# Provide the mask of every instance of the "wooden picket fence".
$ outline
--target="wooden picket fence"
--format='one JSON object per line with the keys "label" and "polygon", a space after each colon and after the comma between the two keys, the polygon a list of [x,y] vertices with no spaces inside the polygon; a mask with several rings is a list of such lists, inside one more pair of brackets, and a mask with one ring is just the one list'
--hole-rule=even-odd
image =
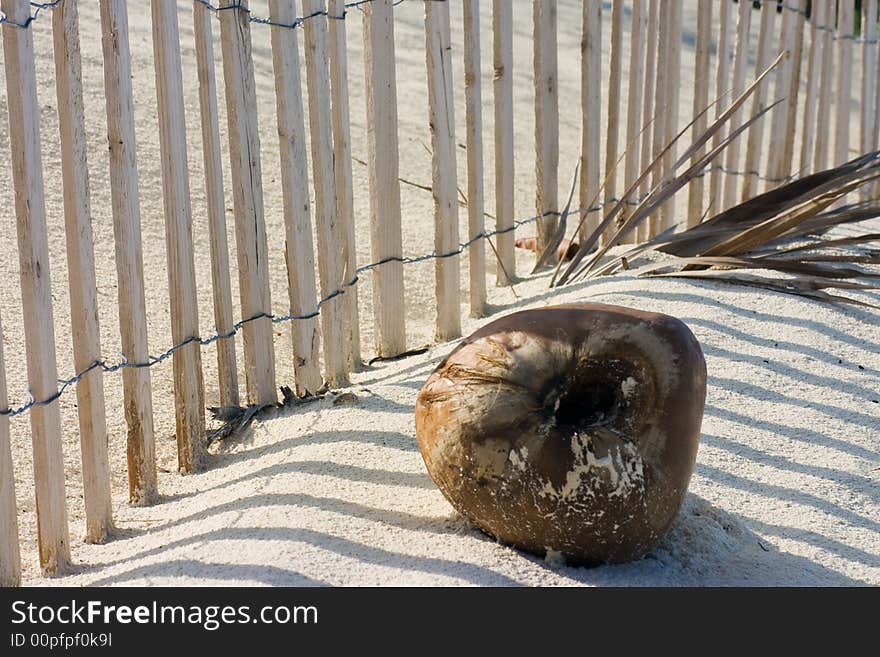
{"label": "wooden picket fence", "polygon": [[[30,403],[10,410],[0,347],[0,584],[17,585],[21,575],[9,418],[27,414],[32,437],[40,563],[45,575],[68,571],[70,552],[58,396],[75,386],[79,421],[87,541],[103,542],[113,527],[103,375],[121,371],[127,427],[129,500],[146,505],[158,500],[150,366],[172,358],[179,468],[192,472],[207,466],[202,346],[217,346],[219,402],[225,406],[273,404],[277,399],[272,324],[288,321],[293,335],[296,393],[313,394],[323,386],[344,387],[361,361],[357,291],[358,274],[372,273],[376,356],[391,356],[406,351],[404,264],[431,258],[436,268],[436,338],[447,341],[461,335],[460,255],[469,258],[469,312],[484,315],[487,302],[487,258],[497,261],[496,283],[507,286],[517,277],[514,243],[514,197],[514,112],[535,112],[536,228],[540,248],[556,230],[559,208],[559,114],[556,0],[491,0],[491,32],[481,33],[479,0],[408,0],[424,4],[435,220],[434,253],[421,258],[403,258],[395,64],[393,0],[268,0],[268,18],[255,18],[245,0],[151,1],[173,348],[155,358],[148,350],[127,1],[99,0],[103,55],[122,362],[105,362],[100,343],[84,117],[77,0],[0,0],[8,114]],[[618,198],[679,131],[682,118],[698,115],[717,97],[716,105],[693,123],[694,134],[719,115],[780,52],[787,53],[779,68],[731,122],[730,130],[775,99],[783,100],[689,188],[684,220],[689,225],[785,180],[851,159],[852,151],[877,149],[880,111],[877,46],[877,0],[845,0],[812,0],[785,0],[765,0],[756,12],[751,1],[697,2],[695,25],[684,26],[683,0],[613,0],[608,34],[603,34],[602,0],[582,0],[580,214],[588,213],[584,236],[598,225],[601,206]],[[53,32],[75,376],[59,383],[50,283],[34,46],[31,25],[50,16]],[[270,298],[251,29],[266,29],[271,39],[281,156],[290,315],[273,316]],[[346,10],[356,5],[363,13],[372,263],[356,261],[345,23]],[[214,324],[212,337],[200,338],[185,122],[200,121],[209,227]],[[222,52],[240,299],[233,301],[224,204],[224,178],[214,63],[214,48]],[[514,12],[533,10],[534,108],[513,106]],[[462,89],[466,105],[467,240],[460,237],[453,99]],[[199,85],[199,116],[185,115],[179,22],[193,21]],[[480,50],[493,51],[493,135],[483,130]],[[495,226],[484,226],[484,184],[493,180],[483,168],[483,140],[494,144]],[[695,80],[680,77],[684,27],[694,34]],[[642,239],[672,226],[678,216],[672,201],[637,236]],[[451,49],[450,10],[463,12],[463,53]],[[234,335],[242,334],[246,399],[240,400]],[[850,101],[861,106],[858,142],[851,141]],[[693,106],[680,105],[681,85],[693,85]],[[674,160],[673,148],[650,184],[657,184]],[[760,20],[757,43],[753,43],[751,21]],[[603,62],[602,44],[610,38],[610,58]],[[860,70],[854,67],[854,49],[862,48]],[[304,39],[305,62],[299,62],[298,39]],[[312,189],[315,205],[299,203]],[[620,103],[624,83],[629,101]]]}

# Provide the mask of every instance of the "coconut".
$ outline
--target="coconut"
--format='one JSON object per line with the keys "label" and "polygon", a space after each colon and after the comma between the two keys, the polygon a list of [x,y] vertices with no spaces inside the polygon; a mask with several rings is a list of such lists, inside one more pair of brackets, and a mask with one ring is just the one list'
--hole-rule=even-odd
{"label": "coconut", "polygon": [[417,397],[415,416],[419,447],[430,476],[453,506],[476,526],[498,540],[539,555],[562,555],[569,563],[590,564],[627,561],[642,557],[658,543],[670,526],[684,498],[695,461],[706,392],[706,365],[698,342],[683,322],[665,315],[600,304],[571,304],[522,311],[494,320],[467,338],[434,370]]}

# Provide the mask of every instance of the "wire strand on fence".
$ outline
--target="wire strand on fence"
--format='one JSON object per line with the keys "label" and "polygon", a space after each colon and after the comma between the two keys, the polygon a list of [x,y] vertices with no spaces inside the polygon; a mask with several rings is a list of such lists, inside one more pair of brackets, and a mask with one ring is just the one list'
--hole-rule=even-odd
{"label": "wire strand on fence", "polygon": [[[257,24],[283,28],[294,29],[301,27],[306,21],[321,16],[325,16],[329,19],[338,20],[345,20],[348,11],[376,1],[374,0],[354,0],[345,4],[341,15],[334,15],[325,10],[299,17],[288,23],[277,22],[265,17],[252,14],[249,8],[242,5],[240,0],[236,0],[228,5],[219,5],[207,0],[194,0],[215,14],[228,10],[238,9],[247,13],[249,22]],[[30,6],[35,10],[23,24],[12,20],[0,12],[0,25],[5,24],[23,29],[28,28],[35,21],[42,10],[47,9],[52,9],[63,3],[66,0],[53,0],[45,2],[30,2]],[[408,0],[395,0],[392,6],[398,6]],[[419,1],[445,2],[448,0],[410,0]]]}
{"label": "wire strand on fence", "polygon": [[[879,39],[867,39],[863,37],[858,37],[854,35],[837,35],[837,29],[833,26],[820,25],[822,26],[816,26],[816,30],[830,32],[834,34],[832,41],[843,40],[851,40],[855,43],[862,43],[873,44],[878,43]],[[797,6],[788,4],[784,2],[778,5],[784,9],[803,16],[809,20],[811,17],[811,12],[804,10]],[[764,0],[762,1],[777,2],[777,0]]]}
{"label": "wire strand on fence", "polygon": [[30,2],[30,6],[34,8],[34,12],[22,23],[17,22],[8,18],[5,14],[0,13],[0,25],[5,24],[23,29],[29,27],[31,23],[35,21],[42,10],[47,9],[52,9],[60,4],[64,2],[64,0],[54,0],[47,2]]}
{"label": "wire strand on fence", "polygon": [[[274,27],[293,29],[300,27],[308,20],[321,16],[325,16],[329,19],[338,20],[345,20],[349,10],[374,2],[376,0],[356,0],[346,3],[341,15],[334,15],[325,10],[320,10],[304,16],[296,18],[288,23],[277,22],[265,17],[258,16],[251,13],[249,8],[242,5],[240,0],[236,0],[228,5],[220,6],[213,3],[208,0],[194,0],[206,7],[210,11],[216,13],[232,9],[239,9],[247,13],[249,22]],[[395,0],[392,6],[398,6],[407,0]],[[445,2],[448,0],[429,0],[436,2]],[[416,0],[423,2],[427,0]]]}
{"label": "wire strand on fence", "polygon": [[[260,313],[236,322],[230,331],[223,333],[216,333],[205,338],[198,336],[191,336],[156,356],[150,356],[145,362],[131,362],[125,359],[110,365],[104,360],[98,360],[68,379],[59,380],[59,389],[51,396],[42,400],[32,399],[16,407],[0,410],[0,416],[4,415],[12,417],[22,414],[35,406],[45,406],[60,398],[65,391],[97,368],[106,373],[112,373],[128,367],[135,368],[151,367],[160,364],[172,356],[175,352],[196,341],[202,346],[208,346],[218,341],[236,336],[245,325],[262,318],[268,318],[275,324],[312,319],[319,316],[321,307],[353,286],[359,284],[361,274],[368,272],[390,262],[399,262],[403,264],[416,264],[432,260],[443,259],[460,255],[475,242],[513,231],[523,226],[537,222],[543,216],[558,216],[560,212],[549,212],[541,216],[533,216],[516,220],[511,227],[481,232],[466,241],[459,244],[458,248],[446,253],[438,254],[433,252],[417,256],[391,257],[357,267],[354,276],[318,301],[314,310],[305,314],[290,314],[280,315]],[[610,199],[590,208],[580,208],[572,210],[570,214],[575,215],[600,211],[607,205],[616,203],[618,199]],[[721,168],[726,174],[741,176],[748,174],[743,171],[731,171]],[[794,179],[793,175],[777,180],[760,177],[771,182],[784,182]],[[637,205],[640,198],[628,203]],[[706,175],[710,170],[707,169],[698,176]]]}
{"label": "wire strand on fence", "polygon": [[[399,262],[405,264],[413,264],[438,259],[453,257],[462,253],[471,245],[481,239],[488,239],[499,234],[510,232],[524,225],[536,222],[541,217],[534,216],[515,221],[513,226],[502,229],[481,232],[465,242],[460,243],[458,248],[450,252],[441,254],[431,253],[418,256],[391,257],[356,268],[355,276],[319,300],[314,311],[304,314],[294,314],[278,315],[262,313],[240,320],[234,324],[231,330],[225,333],[217,333],[204,338],[197,336],[191,336],[156,356],[150,356],[145,362],[131,362],[125,359],[110,365],[104,360],[97,360],[70,378],[59,380],[59,389],[50,397],[40,400],[31,399],[27,402],[16,407],[0,410],[0,414],[12,417],[22,414],[35,406],[45,406],[55,401],[71,386],[75,384],[97,368],[106,373],[112,373],[127,367],[135,368],[152,367],[170,358],[175,352],[196,341],[203,347],[223,339],[229,339],[238,334],[244,325],[262,318],[267,318],[276,324],[292,321],[312,319],[320,315],[321,307],[359,282],[360,275],[390,262]],[[591,212],[601,210],[601,204],[586,211]],[[582,213],[581,208],[572,213]]]}
{"label": "wire strand on fence", "polygon": [[[334,15],[325,10],[299,17],[288,23],[277,22],[265,17],[258,16],[251,13],[249,8],[243,6],[240,0],[236,0],[228,5],[220,6],[208,0],[194,0],[216,14],[225,10],[239,9],[246,12],[249,17],[249,22],[274,27],[293,29],[300,27],[308,20],[321,16],[325,16],[329,19],[344,21],[349,10],[374,2],[376,0],[354,0],[344,5],[344,9],[341,15]],[[0,14],[0,24],[6,24],[20,28],[28,28],[37,18],[42,9],[52,9],[66,0],[53,0],[46,2],[31,2],[30,6],[36,10],[23,24],[10,20],[5,14]],[[838,35],[835,26],[816,26],[818,31],[825,31],[833,33],[832,41],[843,40],[850,40],[856,43],[876,44],[880,42],[878,38],[868,39],[864,37],[852,35]],[[781,2],[778,7],[799,14],[810,20],[810,13],[796,6]],[[408,0],[395,0],[392,6],[398,6]],[[409,0],[418,1],[446,2],[448,0]],[[777,0],[762,0],[772,2],[777,2]]]}

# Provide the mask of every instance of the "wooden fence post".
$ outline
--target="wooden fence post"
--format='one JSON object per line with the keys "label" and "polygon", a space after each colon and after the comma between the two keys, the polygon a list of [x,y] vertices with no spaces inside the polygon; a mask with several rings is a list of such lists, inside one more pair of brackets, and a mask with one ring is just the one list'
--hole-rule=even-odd
{"label": "wooden fence post", "polygon": [[243,325],[245,371],[249,404],[267,404],[276,402],[273,332],[271,319],[272,309],[268,275],[268,251],[262,191],[259,137],[248,6],[247,0],[222,0],[220,18],[233,191],[242,318],[249,321]]}
{"label": "wooden fence post", "polygon": [[[428,77],[429,117],[432,141],[432,185],[434,201],[435,239],[434,251],[437,255],[453,253],[459,249],[457,181],[453,86],[448,3],[427,2],[425,6],[425,22]],[[461,334],[459,289],[460,267],[459,255],[438,258],[435,262],[435,275],[437,306],[436,339],[443,341],[457,337]]]}
{"label": "wooden fence post", "polygon": [[511,285],[516,278],[515,267],[514,202],[514,181],[515,165],[513,153],[514,145],[513,114],[513,79],[512,75],[513,51],[512,2],[508,0],[493,0],[493,68],[494,136],[496,214],[496,231],[500,231],[497,236],[496,284],[500,286]]}
{"label": "wooden fence post", "polygon": [[[877,59],[878,46],[877,41],[877,0],[863,0],[862,4],[864,11],[862,22],[862,34],[864,38],[863,49],[863,66],[861,104],[861,123],[860,130],[861,152],[865,153],[877,148],[878,144],[874,127],[878,118],[874,98],[880,86],[877,79],[878,74]],[[862,188],[862,198],[866,200],[871,197],[871,188],[867,185]]]}
{"label": "wooden fence post", "polygon": [[[715,95],[717,100],[714,118],[718,119],[733,100],[728,92],[728,87],[730,80],[732,51],[731,46],[733,5],[730,0],[723,0],[720,5],[719,32],[717,46],[717,63]],[[722,200],[724,175],[719,156],[717,161],[711,165],[710,188],[710,199],[708,216],[711,217],[718,213]],[[724,136],[723,130],[718,130],[712,138],[712,149],[718,148]]]}
{"label": "wooden fence post", "polygon": [[836,75],[837,85],[835,100],[837,115],[835,134],[835,151],[833,165],[837,166],[849,160],[850,124],[852,88],[853,44],[855,13],[855,0],[838,0],[838,23],[836,35],[837,39],[837,71]]}
{"label": "wooden fence post", "polygon": [[0,587],[10,587],[19,586],[21,581],[21,566],[14,473],[11,451],[9,411],[3,354],[2,337],[2,324],[0,324]]}
{"label": "wooden fence post", "polygon": [[[309,102],[310,143],[311,147],[319,271],[321,297],[326,300],[321,309],[321,322],[325,377],[329,385],[337,388],[349,383],[348,369],[350,361],[351,336],[344,333],[349,323],[345,317],[349,308],[344,298],[345,258],[345,231],[342,218],[337,215],[337,204],[331,119],[331,103],[327,35],[326,0],[303,0],[303,13],[311,18],[303,23],[305,46],[306,73]],[[342,290],[341,294],[327,300],[332,293]]]}
{"label": "wooden fence post", "polygon": [[[146,363],[149,359],[145,307],[143,265],[132,91],[131,61],[129,47],[127,10],[125,0],[100,0],[110,167],[110,177],[118,284],[120,333],[124,358],[133,365]],[[145,505],[154,503],[158,498],[150,378],[149,367],[129,366],[122,369],[125,412],[128,429],[127,451],[129,482],[129,497],[132,504]]]}
{"label": "wooden fence post", "polygon": [[[271,27],[271,40],[276,96],[276,112],[280,151],[281,169],[280,173],[285,223],[285,258],[287,267],[290,313],[301,316],[317,311],[317,302],[308,173],[300,66],[296,30],[282,26],[291,24],[296,17],[294,0],[271,0],[269,6],[270,20],[277,25]],[[318,317],[291,322],[296,393],[301,396],[316,394],[323,383],[319,362],[319,349],[320,343]]]}
{"label": "wooden fence post", "polygon": [[394,50],[393,10],[391,0],[375,0],[364,6],[364,51],[367,111],[368,165],[370,181],[371,219],[371,254],[373,261],[384,263],[374,268],[373,291],[376,351],[378,356],[393,356],[406,350],[401,220],[396,80]]}
{"label": "wooden fence post", "polygon": [[806,0],[794,0],[793,7],[788,8],[794,19],[794,39],[792,53],[792,66],[788,76],[789,82],[789,90],[785,92],[788,114],[786,121],[785,140],[782,162],[777,177],[787,177],[793,174],[794,154],[794,145],[797,132],[798,102],[800,91],[804,27],[806,20]]}
{"label": "wooden fence post", "polygon": [[[667,82],[668,86],[664,111],[666,120],[665,136],[667,144],[679,133],[680,80],[682,34],[682,0],[667,0],[669,7],[669,30],[668,35],[669,45]],[[660,215],[661,229],[664,230],[672,226],[675,220],[675,197],[673,196],[660,207]],[[668,175],[676,158],[676,148],[674,144],[667,152],[664,158],[663,167],[664,175]]]}
{"label": "wooden fence post", "polygon": [[[655,116],[654,100],[656,91],[654,86],[657,75],[658,22],[659,18],[658,14],[661,0],[650,0],[647,21],[647,39],[644,78],[644,97],[643,124],[647,125],[641,138],[641,170],[643,171],[649,167],[653,159],[652,154],[652,126],[654,126]],[[636,229],[636,241],[640,243],[648,239],[650,228],[649,222],[641,222]],[[651,186],[651,181],[649,176],[642,182],[638,191],[638,198],[642,199],[648,194]]]}
{"label": "wooden fence post", "polygon": [[[605,136],[605,159],[604,163],[605,185],[603,196],[603,209],[600,213],[603,217],[606,210],[618,197],[616,188],[619,151],[620,104],[621,88],[621,74],[623,54],[623,0],[613,0],[612,5],[608,91],[607,102],[607,126]],[[613,235],[614,231],[613,227],[609,227],[603,236],[603,241]]]}
{"label": "wooden fence post", "polygon": [[796,19],[796,13],[793,8],[783,10],[781,30],[781,48],[786,54],[776,72],[776,77],[773,100],[781,100],[772,112],[768,149],[767,179],[764,189],[770,189],[780,184],[782,179],[789,174],[790,161],[784,161],[787,135],[794,130],[794,126],[789,127],[790,105],[797,100],[791,96],[792,86],[791,80],[795,66],[795,28],[800,25]]}
{"label": "wooden fence post", "polygon": [[[347,284],[357,276],[357,260],[353,193],[347,53],[345,23],[345,0],[328,0],[331,99],[332,107],[331,112],[334,149],[334,164],[337,198],[337,214],[344,227],[343,255],[345,268],[344,280]],[[360,341],[358,297],[358,285],[354,284],[345,288],[344,302],[347,308],[347,323],[345,335],[350,344],[347,349],[351,360],[346,366],[351,370],[360,369],[362,363]]]}
{"label": "wooden fence post", "polygon": [[[52,399],[58,392],[54,328],[39,126],[40,111],[38,106],[32,29],[19,27],[30,18],[30,3],[26,0],[2,0],[0,6],[8,19],[19,25],[7,23],[2,26],[3,48],[5,63],[9,128],[19,255],[28,380],[30,392],[37,401]],[[30,409],[40,562],[45,575],[60,574],[69,569],[70,559],[60,412],[56,399],[48,403],[35,405]]]}
{"label": "wooden fence post", "polygon": [[[862,34],[864,38],[863,49],[863,61],[861,107],[861,122],[860,129],[861,149],[863,153],[871,151],[877,147],[874,137],[873,129],[877,115],[875,106],[873,102],[878,83],[877,52],[878,54],[877,29],[878,4],[877,0],[863,0]],[[867,195],[869,187],[865,186],[862,191]]]}
{"label": "wooden fence post", "polygon": [[219,379],[220,405],[230,407],[239,405],[239,397],[235,342],[235,338],[232,334],[234,325],[227,235],[217,100],[213,52],[213,42],[211,18],[208,8],[198,0],[193,1],[195,47],[199,85],[199,96],[207,209],[211,259],[212,287],[215,327],[218,334],[225,336],[216,342]]}
{"label": "wooden fence post", "polygon": [[485,268],[486,254],[484,241],[480,236],[484,231],[482,112],[480,49],[479,0],[465,0],[463,4],[464,46],[464,69],[466,113],[467,181],[468,241],[473,240],[468,249],[469,257],[469,284],[471,317],[483,317],[486,310],[486,277]]}
{"label": "wooden fence post", "polygon": [[[833,30],[836,23],[836,0],[828,0],[825,15],[825,21],[820,27],[822,51],[821,80],[819,90],[817,110],[815,149],[813,165],[815,171],[824,170],[828,165],[829,160],[830,140],[831,101],[835,90],[833,75]],[[821,0],[817,0],[814,5],[820,4]]]}
{"label": "wooden fence post", "polygon": [[[705,110],[709,100],[710,54],[712,19],[712,3],[698,3],[695,74],[694,93],[692,109],[694,118]],[[696,226],[701,220],[703,208],[705,183],[703,176],[699,176],[691,181],[689,188],[687,227]],[[708,124],[708,113],[704,112],[693,124],[692,133],[694,139],[704,131]],[[691,163],[694,164],[707,153],[704,145],[692,155]]]}
{"label": "wooden fence post", "polygon": [[[644,47],[646,32],[646,18],[647,0],[633,0],[631,19],[630,59],[629,70],[627,103],[626,148],[624,182],[624,190],[628,190],[639,174],[638,168],[641,154],[640,147],[642,124],[642,98],[644,67]],[[633,232],[623,240],[628,243],[636,241],[637,233]],[[632,205],[627,205],[622,216],[624,220],[629,215]],[[637,196],[637,191],[627,203],[632,204]]]}
{"label": "wooden fence post", "polygon": [[[199,336],[198,310],[192,232],[192,216],[189,181],[179,31],[176,2],[172,0],[152,0],[153,39],[161,155],[172,340],[175,345]],[[205,434],[204,396],[200,344],[197,339],[173,353],[173,367],[178,463],[179,469],[186,472],[202,471],[207,465],[207,444]]]}
{"label": "wooden fence post", "polygon": [[[738,4],[739,10],[733,72],[733,81],[731,95],[731,102],[739,97],[745,89],[746,67],[748,57],[750,24],[752,7],[750,2],[746,1]],[[721,210],[725,210],[736,203],[738,176],[740,161],[742,135],[729,144],[725,153],[725,171],[723,200]],[[744,108],[740,107],[732,115],[729,121],[727,134],[732,134],[742,125]]]}
{"label": "wooden fence post", "polygon": [[[745,201],[758,194],[760,178],[759,166],[762,160],[762,151],[765,117],[751,125],[748,131],[746,152],[745,173],[742,188],[741,199]],[[774,26],[777,6],[775,0],[763,0],[761,8],[761,20],[758,47],[756,57],[756,78],[771,64],[774,58],[773,48]],[[766,107],[770,80],[768,76],[760,84],[753,97],[751,116],[755,116]]]}
{"label": "wooden fence post", "polygon": [[[652,161],[659,157],[668,140],[666,134],[667,122],[665,116],[667,110],[669,51],[670,10],[671,4],[667,1],[661,1],[659,10],[658,31],[658,42],[655,90],[655,120],[652,127]],[[653,237],[661,231],[661,219],[657,211],[650,216],[647,237]],[[657,187],[664,174],[661,164],[653,170],[651,177],[651,188]]]}
{"label": "wooden fence post", "polygon": [[557,0],[533,0],[533,38],[535,105],[536,190],[536,213],[539,217],[536,230],[537,244],[536,258],[540,255],[556,231],[558,223],[558,159],[559,153],[557,55]]}
{"label": "wooden fence post", "polygon": [[[75,371],[82,372],[101,359],[100,332],[98,318],[96,282],[83,102],[77,3],[63,3],[53,10],[52,19],[64,200],[64,210],[74,363]],[[86,523],[86,542],[102,543],[113,528],[107,433],[103,385],[103,370],[96,366],[76,384],[77,407],[81,445],[83,489]]]}
{"label": "wooden fence post", "polygon": [[[875,96],[874,123],[873,140],[874,148],[880,147],[880,81],[875,86]],[[871,193],[874,198],[880,197],[880,182],[876,182],[873,186]],[[870,102],[869,98],[864,102]]]}
{"label": "wooden fence post", "polygon": [[812,173],[814,169],[813,157],[815,146],[815,130],[818,107],[817,99],[822,66],[822,53],[824,34],[820,27],[825,25],[827,2],[820,0],[812,4],[812,12],[810,26],[811,39],[807,75],[801,145],[800,164],[799,170],[802,175]]}

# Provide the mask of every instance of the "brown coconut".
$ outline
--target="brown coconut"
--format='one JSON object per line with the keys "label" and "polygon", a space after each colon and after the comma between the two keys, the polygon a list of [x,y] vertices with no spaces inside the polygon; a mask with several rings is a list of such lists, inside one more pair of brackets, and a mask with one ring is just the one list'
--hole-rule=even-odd
{"label": "brown coconut", "polygon": [[479,528],[499,540],[537,554],[562,554],[569,563],[590,564],[627,561],[642,557],[664,536],[682,503],[695,462],[706,391],[706,366],[699,344],[685,324],[669,316],[614,306],[584,303],[521,311],[493,321],[464,340],[433,372],[417,397],[415,418],[419,447],[431,477],[454,507]]}

